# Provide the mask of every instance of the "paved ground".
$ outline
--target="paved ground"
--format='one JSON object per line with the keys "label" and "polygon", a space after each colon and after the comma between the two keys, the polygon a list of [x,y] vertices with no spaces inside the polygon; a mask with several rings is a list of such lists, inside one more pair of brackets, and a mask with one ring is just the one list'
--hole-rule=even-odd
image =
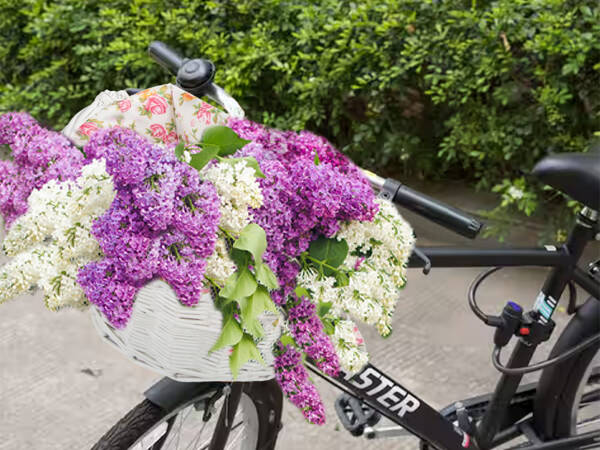
{"label": "paved ground", "polygon": [[[113,424],[142,398],[142,392],[158,378],[154,374],[131,363],[97,337],[86,313],[67,311],[57,314],[45,310],[38,296],[27,296],[0,307],[0,450],[74,450],[87,449]],[[372,330],[362,327],[373,362],[436,407],[441,407],[457,399],[488,392],[499,376],[490,363],[491,331],[473,317],[466,302],[466,291],[477,269],[437,269],[426,277],[415,269],[409,273],[409,283],[398,306],[395,318],[395,330],[391,338],[383,341]],[[366,442],[339,430],[332,405],[337,393],[326,385],[317,381],[325,400],[329,419],[328,424],[321,428],[307,425],[293,407],[286,407],[284,414],[285,425],[280,437],[278,449],[335,449],[350,446],[358,448],[417,448],[415,440]],[[499,273],[481,291],[481,302],[487,311],[498,311],[509,298],[531,306],[546,272],[538,269],[519,270],[509,269]],[[412,217],[414,227],[420,231],[420,243],[458,240],[439,229],[427,226]],[[454,198],[454,204],[478,205],[469,198]],[[556,322],[564,323],[567,315],[558,312]]]}

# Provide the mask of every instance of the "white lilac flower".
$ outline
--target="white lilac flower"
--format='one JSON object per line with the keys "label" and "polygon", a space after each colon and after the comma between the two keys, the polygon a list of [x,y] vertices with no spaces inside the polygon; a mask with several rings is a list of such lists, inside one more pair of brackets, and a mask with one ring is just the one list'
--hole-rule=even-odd
{"label": "white lilac flower", "polygon": [[365,348],[363,339],[357,326],[350,320],[336,320],[334,327],[334,332],[331,338],[340,361],[341,367],[346,371],[350,373],[355,373],[360,371],[368,362],[368,354]]}
{"label": "white lilac flower", "polygon": [[226,280],[236,271],[236,265],[230,258],[228,249],[225,241],[223,237],[219,237],[216,242],[213,254],[207,258],[207,264],[204,276],[221,286],[225,284]]}
{"label": "white lilac flower", "polygon": [[[207,167],[202,170],[201,175],[204,180],[212,182],[216,189],[220,202],[220,227],[235,236],[252,221],[251,209],[259,208],[263,203],[263,196],[253,168],[249,167],[246,161],[241,160],[234,163],[226,162],[221,162]],[[219,285],[224,285],[227,278],[236,271],[236,264],[231,260],[223,232],[219,231],[213,254],[207,260],[205,276]]]}
{"label": "white lilac flower", "polygon": [[15,257],[0,270],[0,303],[36,286],[44,290],[46,306],[54,310],[64,306],[87,306],[86,297],[76,281],[78,270],[90,261],[97,259],[101,256],[100,248],[91,233],[92,222],[109,207],[115,196],[112,179],[106,172],[104,159],[98,159],[83,168],[80,176],[74,181],[60,182],[53,180],[45,184],[41,189],[32,191],[28,200],[29,211],[17,219],[6,236],[3,245],[5,253]]}
{"label": "white lilac flower", "polygon": [[263,196],[253,168],[249,167],[246,161],[241,160],[234,163],[222,162],[205,167],[201,173],[203,179],[212,182],[216,188],[221,203],[220,208],[221,215],[220,226],[237,235],[252,219],[249,208],[258,209],[263,203]]}
{"label": "white lilac flower", "polygon": [[342,225],[336,237],[339,241],[343,239],[348,243],[349,251],[342,268],[348,271],[348,284],[344,286],[336,286],[335,278],[330,276],[322,276],[313,270],[302,270],[297,278],[298,285],[308,289],[314,302],[331,302],[333,315],[339,317],[347,314],[356,319],[375,326],[381,335],[388,335],[391,331],[392,316],[399,293],[406,280],[406,263],[414,245],[414,238],[411,227],[405,222],[391,202],[378,198],[379,211],[372,222],[353,221]]}

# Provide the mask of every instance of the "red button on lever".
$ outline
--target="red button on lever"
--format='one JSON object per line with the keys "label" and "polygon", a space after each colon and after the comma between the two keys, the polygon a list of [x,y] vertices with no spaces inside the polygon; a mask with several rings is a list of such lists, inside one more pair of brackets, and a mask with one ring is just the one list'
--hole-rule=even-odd
{"label": "red button on lever", "polygon": [[519,334],[522,336],[526,336],[530,334],[530,329],[526,327],[522,327],[519,331]]}

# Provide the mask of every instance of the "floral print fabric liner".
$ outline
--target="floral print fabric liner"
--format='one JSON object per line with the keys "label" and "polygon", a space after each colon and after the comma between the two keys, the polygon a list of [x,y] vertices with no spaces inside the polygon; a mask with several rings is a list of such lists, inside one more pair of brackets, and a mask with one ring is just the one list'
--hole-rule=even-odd
{"label": "floral print fabric liner", "polygon": [[215,107],[171,84],[166,84],[147,89],[136,94],[117,101],[107,106],[101,106],[90,114],[84,121],[75,128],[70,127],[63,132],[77,145],[82,147],[96,130],[117,125],[122,127],[131,129],[144,136],[154,143],[165,145],[181,141],[187,144],[199,142],[205,129],[214,125],[226,125],[228,115]]}

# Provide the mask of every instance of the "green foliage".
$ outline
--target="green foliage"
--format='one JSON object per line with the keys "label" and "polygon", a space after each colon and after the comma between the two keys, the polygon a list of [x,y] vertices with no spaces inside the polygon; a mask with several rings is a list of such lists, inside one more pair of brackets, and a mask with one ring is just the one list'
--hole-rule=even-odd
{"label": "green foliage", "polygon": [[280,287],[277,279],[275,275],[267,264],[263,263],[255,264],[255,271],[256,277],[258,282],[264,286],[272,290],[277,289]]}
{"label": "green foliage", "polygon": [[240,250],[244,250],[250,253],[253,257],[255,263],[260,264],[262,263],[262,255],[266,249],[267,245],[266,234],[264,230],[258,224],[250,223],[242,230],[238,238],[234,243],[233,247]]}
{"label": "green foliage", "polygon": [[320,236],[310,244],[308,252],[304,257],[308,259],[309,263],[323,275],[327,276],[334,275],[337,268],[345,261],[349,249],[346,240],[338,240],[334,238],[327,238]]}
{"label": "green foliage", "polygon": [[[360,2],[255,0],[223,1],[187,0],[54,0],[0,0],[0,111],[25,109],[48,124],[60,127],[101,90],[157,85],[173,79],[147,57],[146,47],[153,40],[163,40],[187,56],[204,56],[216,62],[216,80],[235,96],[252,119],[283,128],[310,129],[323,134],[362,165],[398,174],[435,178],[449,177],[469,180],[482,189],[504,192],[549,151],[586,151],[600,127],[600,6],[596,0],[499,0],[495,1],[365,0]],[[564,197],[542,190],[538,183],[526,179],[522,191],[532,194],[526,207],[513,202],[496,211],[497,215],[512,209],[538,214],[549,210],[538,206],[551,197],[566,206]],[[555,213],[556,220],[567,215]]]}
{"label": "green foliage", "polygon": [[[224,126],[212,126],[205,131],[200,141],[194,144],[202,148],[202,152],[191,154],[189,164],[196,169],[200,170],[213,159],[217,158],[221,161],[232,164],[244,159],[250,167],[254,168],[257,176],[265,178],[257,162],[253,157],[235,158],[223,158],[234,153],[251,141],[240,138],[231,128]],[[175,147],[174,152],[176,157],[182,159],[185,147],[181,142]]]}
{"label": "green foliage", "polygon": [[239,323],[232,317],[228,317],[223,326],[221,334],[211,349],[211,352],[226,347],[235,345],[239,343],[243,335],[242,329]]}
{"label": "green foliage", "polygon": [[214,146],[219,148],[219,156],[227,156],[232,154],[250,142],[250,141],[240,138],[231,128],[224,126],[213,126],[206,129],[199,144],[203,147],[207,147]]}
{"label": "green foliage", "polygon": [[227,237],[231,255],[238,269],[232,274],[218,293],[216,305],[222,312],[224,325],[221,334],[211,350],[212,351],[231,346],[232,350],[230,357],[230,368],[235,379],[241,367],[249,359],[264,362],[254,340],[264,337],[264,330],[258,317],[265,311],[278,312],[270,296],[269,289],[275,289],[279,287],[276,277],[271,270],[262,260],[262,256],[267,247],[266,235],[263,229],[257,225],[250,222],[240,233],[236,238],[229,232],[222,230]]}
{"label": "green foliage", "polygon": [[251,336],[244,334],[238,344],[233,347],[233,351],[230,356],[230,366],[234,379],[236,379],[239,373],[240,368],[247,362],[250,360],[254,360],[263,364],[265,364],[264,360],[253,340]]}

